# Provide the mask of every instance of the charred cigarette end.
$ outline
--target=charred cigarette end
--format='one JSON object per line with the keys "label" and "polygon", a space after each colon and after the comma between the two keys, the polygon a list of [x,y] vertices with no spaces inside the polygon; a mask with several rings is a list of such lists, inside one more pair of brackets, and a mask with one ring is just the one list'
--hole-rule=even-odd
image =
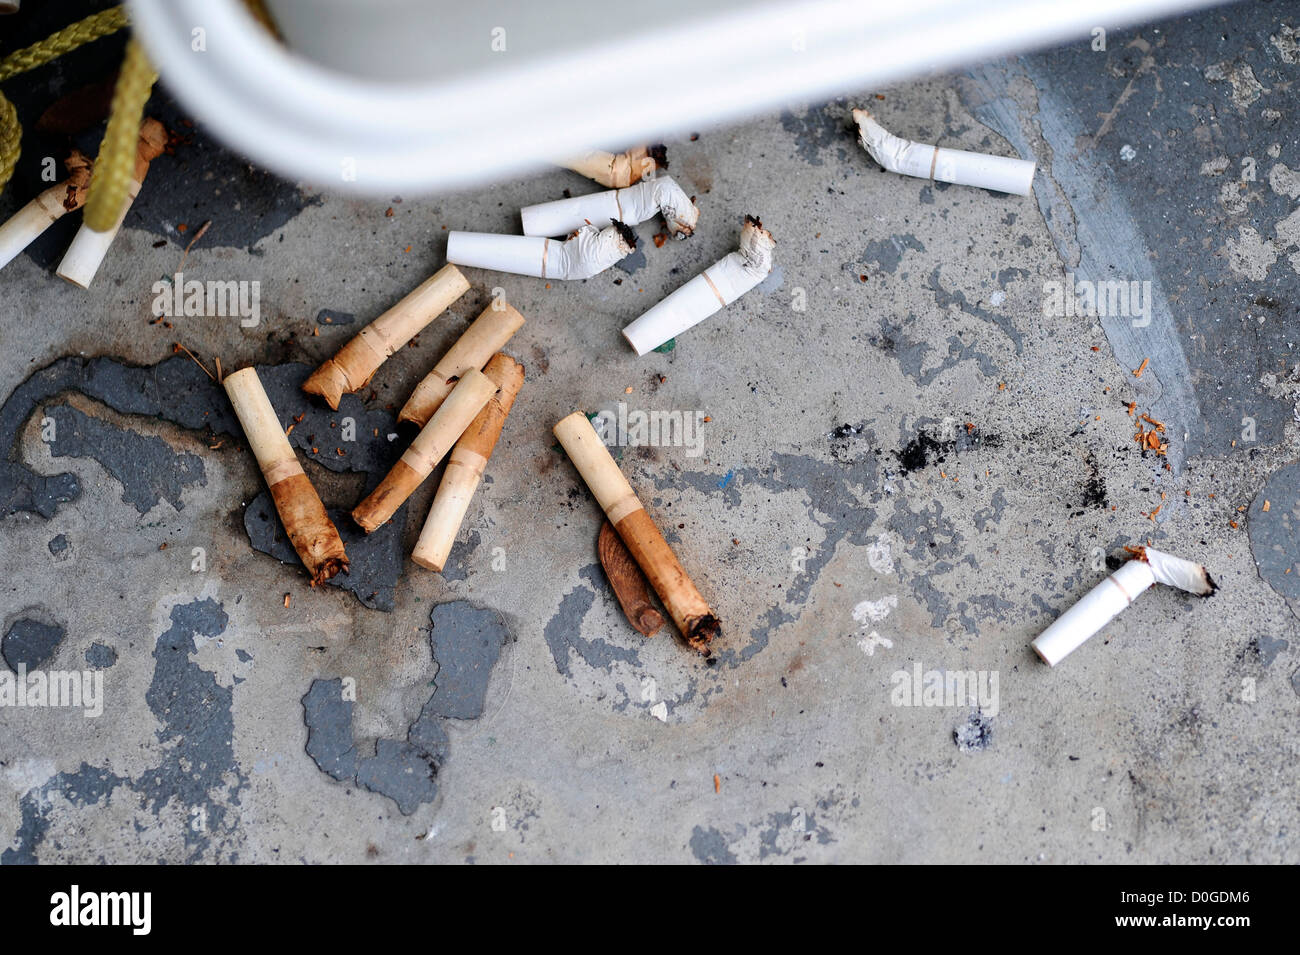
{"label": "charred cigarette end", "polygon": [[717,617],[710,613],[691,621],[689,627],[689,631],[685,636],[687,643],[694,649],[707,656],[711,653],[711,641],[721,637],[721,624]]}
{"label": "charred cigarette end", "polygon": [[1196,596],[1207,597],[1213,594],[1218,588],[1204,566],[1154,549],[1155,548],[1140,548],[1134,559],[1145,562],[1149,567],[1156,582],[1175,587]]}
{"label": "charred cigarette end", "polygon": [[66,193],[62,204],[65,210],[74,211],[84,205],[88,187],[93,171],[93,161],[74,148],[65,162],[68,175],[66,182]]}
{"label": "charred cigarette end", "polygon": [[667,155],[666,145],[662,144],[655,144],[647,147],[647,152],[650,158],[654,160],[657,169],[662,170],[666,170],[670,167]]}
{"label": "charred cigarette end", "polygon": [[625,244],[629,247],[628,252],[634,251],[637,245],[637,238],[634,231],[626,224],[618,220],[611,220],[611,225],[617,230],[618,234]]}

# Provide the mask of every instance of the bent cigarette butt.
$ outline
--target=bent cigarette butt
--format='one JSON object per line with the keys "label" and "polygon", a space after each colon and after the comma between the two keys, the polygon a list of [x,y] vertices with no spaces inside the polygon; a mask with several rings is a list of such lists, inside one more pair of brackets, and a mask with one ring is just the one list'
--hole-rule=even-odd
{"label": "bent cigarette butt", "polygon": [[708,654],[711,641],[720,635],[720,623],[679,562],[642,505],[588,419],[582,412],[575,412],[560,421],[552,430],[637,563],[645,573],[676,626],[690,646],[702,653]]}
{"label": "bent cigarette butt", "polygon": [[93,167],[92,161],[74,148],[65,163],[68,174],[67,178],[43,191],[24,206],[0,227],[0,268],[4,267],[62,216],[83,206]]}
{"label": "bent cigarette butt", "polygon": [[306,379],[302,387],[305,392],[322,397],[334,411],[343,394],[354,392],[366,384],[385,360],[403,347],[469,289],[469,283],[454,265],[448,264],[368,325]]}
{"label": "bent cigarette butt", "polygon": [[529,236],[564,236],[588,223],[601,226],[613,221],[621,221],[632,227],[662,213],[669,232],[677,238],[685,238],[692,234],[699,218],[699,209],[671,177],[662,176],[642,181],[630,187],[527,206],[521,210],[523,233]]}
{"label": "bent cigarette butt", "polygon": [[617,189],[624,188],[652,175],[659,168],[667,169],[666,148],[661,144],[635,147],[618,154],[601,150],[592,150],[559,163],[563,167],[579,173],[608,188]]}
{"label": "bent cigarette butt", "polygon": [[541,237],[452,231],[448,234],[447,260],[459,265],[552,279],[587,279],[603,271],[632,252],[636,246],[636,236],[625,223],[616,221],[601,230],[593,225],[584,225],[571,237],[564,241]]}
{"label": "bent cigarette butt", "polygon": [[499,389],[482,408],[453,448],[429,513],[411,557],[416,564],[437,572],[442,571],[468,508],[499,438],[506,419],[524,380],[525,367],[509,355],[495,354],[482,372]]}
{"label": "bent cigarette butt", "polygon": [[83,224],[77,233],[56,270],[57,275],[82,288],[88,288],[120,229],[147,174],[151,162],[164,152],[167,140],[166,130],[158,120],[149,118],[141,123],[134,174],[121,213],[111,229],[100,233]]}
{"label": "bent cigarette butt", "polygon": [[1197,596],[1209,596],[1217,590],[1217,586],[1204,566],[1149,548],[1136,548],[1134,557],[1086,594],[1033,641],[1032,647],[1039,657],[1053,667],[1101,629],[1155,582],[1175,587]]}
{"label": "bent cigarette butt", "polygon": [[865,109],[853,109],[853,117],[859,128],[859,141],[876,162],[888,171],[916,177],[977,187],[1015,195],[1027,196],[1031,193],[1036,163],[1032,161],[945,148],[904,139],[887,132]]}
{"label": "bent cigarette butt", "polygon": [[758,285],[772,270],[775,241],[758,218],[747,216],[741,233],[738,250],[731,253],[673,292],[623,329],[623,335],[640,357],[704,320]]}
{"label": "bent cigarette butt", "polygon": [[471,369],[462,377],[446,400],[412,442],[380,483],[352,512],[353,518],[367,533],[371,533],[390,519],[396,511],[428,476],[466,430],[497,389],[497,385],[477,369]]}
{"label": "bent cigarette butt", "polygon": [[223,384],[268,486],[288,538],[311,576],[313,585],[329,580],[339,572],[348,570],[349,562],[341,539],[318,494],[303,470],[254,368],[250,367],[225,376]]}
{"label": "bent cigarette butt", "polygon": [[413,422],[423,427],[450,393],[460,376],[470,369],[483,369],[495,353],[501,350],[512,336],[526,322],[521,313],[503,300],[495,299],[457,340],[426,377],[419,382],[398,415],[398,422]]}
{"label": "bent cigarette butt", "polygon": [[613,525],[607,518],[602,524],[597,543],[598,555],[610,585],[627,619],[633,628],[647,637],[651,637],[662,628],[664,620],[650,600],[648,579],[637,564]]}

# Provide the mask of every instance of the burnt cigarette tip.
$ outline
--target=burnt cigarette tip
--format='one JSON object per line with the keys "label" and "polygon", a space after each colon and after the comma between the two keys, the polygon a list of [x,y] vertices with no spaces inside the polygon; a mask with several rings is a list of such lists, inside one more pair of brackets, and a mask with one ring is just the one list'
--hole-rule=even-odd
{"label": "burnt cigarette tip", "polygon": [[745,224],[752,225],[759,229],[763,229],[761,218],[747,214],[744,219]]}
{"label": "burnt cigarette tip", "polygon": [[691,622],[689,631],[686,635],[687,642],[695,649],[707,656],[710,651],[710,643],[721,636],[721,627],[720,622],[714,614],[706,614]]}
{"label": "burnt cigarette tip", "polygon": [[349,561],[345,558],[329,558],[323,562],[311,582],[312,587],[330,580],[340,572],[348,573],[349,569]]}
{"label": "burnt cigarette tip", "polygon": [[637,238],[634,232],[628,225],[621,221],[617,220],[611,220],[611,224],[615,227],[622,239],[635,251],[637,244]]}
{"label": "burnt cigarette tip", "polygon": [[655,161],[657,168],[666,170],[669,166],[665,144],[660,143],[648,146],[647,151],[650,157]]}
{"label": "burnt cigarette tip", "polygon": [[1207,597],[1211,596],[1218,591],[1219,586],[1209,573],[1205,570],[1204,575],[1207,586],[1207,588],[1203,593],[1196,595],[1202,597]]}

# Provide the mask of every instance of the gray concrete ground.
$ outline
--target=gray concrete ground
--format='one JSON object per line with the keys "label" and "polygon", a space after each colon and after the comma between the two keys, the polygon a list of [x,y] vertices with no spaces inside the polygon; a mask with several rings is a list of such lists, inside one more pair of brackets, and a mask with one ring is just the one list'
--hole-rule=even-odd
{"label": "gray concrete ground", "polygon": [[[1300,320],[1300,150],[1294,113],[1300,19],[1282,4],[1248,4],[1038,53],[667,139],[671,169],[703,209],[697,236],[656,249],[650,222],[629,262],[585,282],[564,284],[469,270],[474,288],[334,415],[300,396],[301,375],[444,262],[445,229],[517,232],[519,206],[594,187],[559,169],[459,196],[363,202],[283,184],[208,143],[161,94],[154,109],[188,139],[159,161],[91,292],[65,285],[50,274],[71,224],[0,273],[0,615],[9,666],[100,674],[104,712],[32,706],[0,709],[0,847],[4,861],[479,862],[1298,862],[1295,719],[1300,703]],[[405,560],[430,503],[430,480],[382,539],[352,544],[355,580],[313,590],[285,547],[253,462],[219,392],[174,342],[227,369],[258,363],[282,414],[306,416],[293,435],[327,504],[343,516],[393,459],[392,411],[497,288],[529,319],[508,349],[527,365],[527,381],[443,576]],[[625,624],[595,558],[600,512],[549,431],[569,411],[618,408],[706,415],[699,445],[622,448],[621,465],[725,624],[712,666],[665,633],[646,641]],[[1207,564],[1222,590],[1205,601],[1156,587],[1055,670],[1035,659],[1029,641],[1108,572],[1126,544],[1146,543]],[[778,239],[776,270],[758,290],[680,338],[673,351],[634,358],[619,328],[733,246],[745,213],[758,214]],[[1032,199],[884,174],[854,142],[847,111],[860,103],[909,139],[1039,159]],[[153,283],[175,271],[189,235],[213,221],[184,264],[186,279],[260,282],[259,324],[210,315],[152,320]],[[1050,282],[1150,282],[1146,306],[1121,316],[1049,316]],[[26,116],[112,63],[112,45],[10,85]],[[974,671],[985,693],[926,705],[899,705],[914,671]],[[45,140],[33,137],[0,213],[32,193]],[[1166,425],[1167,456],[1138,449],[1129,403]]]}

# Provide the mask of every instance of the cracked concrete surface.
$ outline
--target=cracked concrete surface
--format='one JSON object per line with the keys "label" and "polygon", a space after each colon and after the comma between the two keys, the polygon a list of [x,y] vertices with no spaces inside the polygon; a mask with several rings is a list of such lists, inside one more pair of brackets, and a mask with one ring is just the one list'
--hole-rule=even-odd
{"label": "cracked concrete surface", "polygon": [[[57,230],[0,273],[0,645],[7,664],[103,675],[104,714],[37,706],[0,708],[0,843],[3,861],[1293,862],[1297,857],[1295,716],[1300,705],[1300,302],[1294,16],[1275,4],[1244,4],[1068,46],[786,110],[736,126],[666,136],[672,172],[703,209],[696,236],[657,248],[645,223],[637,256],[586,282],[563,284],[467,269],[474,288],[333,414],[296,391],[303,374],[443,263],[447,229],[517,232],[519,206],[596,188],[564,170],[460,195],[363,201],[281,183],[214,146],[160,93],[155,111],[189,140],[158,162],[90,293],[49,274],[69,233]],[[257,470],[219,391],[174,342],[227,369],[258,363],[308,470],[339,522],[392,461],[394,407],[499,289],[529,320],[509,346],[528,376],[443,576],[406,560],[435,486],[428,481],[384,539],[348,540],[355,576],[313,591],[284,541]],[[701,455],[678,446],[616,448],[623,469],[725,625],[712,666],[665,632],[647,641],[626,625],[595,557],[601,514],[549,431],[563,414],[617,406],[704,414]],[[1053,671],[1028,649],[1033,636],[1108,572],[1123,544],[1145,543],[1207,564],[1222,590],[1203,602],[1157,587]],[[778,240],[775,271],[763,285],[657,354],[634,358],[619,329],[732,247],[744,214],[759,214]],[[1021,199],[883,173],[855,143],[848,110],[868,101],[890,131],[920,141],[1038,159],[1034,197]],[[185,261],[185,278],[260,282],[260,324],[207,315],[154,321],[152,290],[205,219],[213,224]],[[1047,282],[1150,282],[1150,320],[1044,314]],[[921,669],[996,675],[998,700],[896,706],[897,677]],[[24,113],[110,68],[112,43],[10,86]],[[39,157],[67,143],[32,131],[0,215],[35,191]],[[1129,402],[1167,426],[1168,456],[1138,449]]]}

